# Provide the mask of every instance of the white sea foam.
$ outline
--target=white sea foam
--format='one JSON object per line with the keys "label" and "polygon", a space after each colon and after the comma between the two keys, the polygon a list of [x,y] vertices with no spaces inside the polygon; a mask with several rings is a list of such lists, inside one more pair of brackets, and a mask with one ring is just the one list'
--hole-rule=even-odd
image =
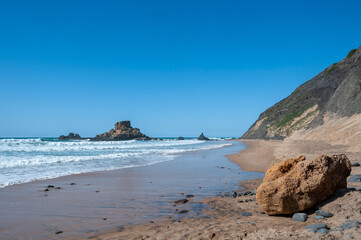
{"label": "white sea foam", "polygon": [[30,181],[80,173],[150,165],[161,162],[172,160],[180,154],[185,152],[210,149],[222,147],[232,143],[223,141],[199,141],[195,139],[190,139],[181,141],[169,139],[162,141],[134,141],[95,142],[87,140],[67,141],[60,141],[52,139],[44,140],[40,138],[30,138],[28,139],[0,139],[0,187],[18,183],[22,183]]}

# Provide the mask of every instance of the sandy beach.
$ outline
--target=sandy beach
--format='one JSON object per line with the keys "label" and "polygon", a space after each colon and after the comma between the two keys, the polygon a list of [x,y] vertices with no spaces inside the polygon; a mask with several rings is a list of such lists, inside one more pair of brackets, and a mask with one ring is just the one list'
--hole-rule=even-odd
{"label": "sandy beach", "polygon": [[[358,239],[361,234],[360,228],[348,229],[342,232],[332,230],[347,220],[361,220],[361,191],[346,190],[338,192],[331,198],[311,209],[304,211],[310,216],[306,222],[296,222],[291,220],[291,216],[266,216],[258,205],[254,196],[240,196],[233,198],[220,196],[207,198],[201,202],[211,207],[205,211],[209,217],[205,218],[183,218],[178,221],[166,221],[142,225],[135,225],[129,226],[119,231],[100,236],[96,239],[108,240],[113,239]],[[309,157],[326,153],[330,154],[345,153],[349,156],[350,160],[360,162],[360,154],[356,152],[344,152],[345,146],[335,146],[322,142],[296,141],[280,141],[250,140],[245,142],[249,148],[238,153],[227,156],[244,169],[258,171],[264,171],[272,164],[278,161],[280,156],[296,157],[302,153]],[[331,231],[326,235],[311,233],[304,229],[305,226],[321,222],[326,223]],[[335,213],[334,217],[323,220],[313,220],[317,208]],[[247,181],[240,182],[241,186],[251,191],[261,183],[261,178]],[[361,174],[361,167],[353,167],[351,174]],[[361,188],[361,183],[349,183],[348,187]],[[251,216],[241,216],[244,212],[251,213]],[[287,152],[293,153],[288,155]]]}
{"label": "sandy beach", "polygon": [[[332,212],[336,216],[322,221],[331,229],[348,220],[361,220],[361,191],[347,191],[339,192],[323,203],[306,211],[310,218],[305,222],[293,222],[290,216],[267,216],[257,203],[254,192],[262,181],[263,172],[272,164],[286,157],[295,157],[304,153],[307,158],[322,154],[346,153],[350,160],[361,163],[359,152],[347,152],[343,145],[331,145],[324,142],[296,141],[283,141],[249,140],[243,141],[247,148],[240,144],[230,147],[187,154],[177,160],[143,167],[76,175],[12,186],[1,189],[1,215],[7,218],[2,218],[0,232],[1,239],[95,239],[103,240],[120,239],[348,239],[350,235],[356,239],[361,233],[359,228],[348,229],[343,232],[331,231],[326,235],[314,234],[304,229],[305,225],[321,222],[313,219],[317,208]],[[48,183],[62,188],[58,190],[54,189],[44,192]],[[351,174],[361,174],[361,167],[353,167]],[[361,183],[349,183],[348,187],[361,188]],[[233,192],[246,193],[244,196],[230,197]],[[188,201],[175,203],[175,201],[184,199]]]}

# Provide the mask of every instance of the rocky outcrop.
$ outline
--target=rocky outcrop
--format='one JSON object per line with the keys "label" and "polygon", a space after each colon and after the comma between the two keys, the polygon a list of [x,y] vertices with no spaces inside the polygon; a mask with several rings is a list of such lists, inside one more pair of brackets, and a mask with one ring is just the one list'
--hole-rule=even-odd
{"label": "rocky outcrop", "polygon": [[203,133],[200,133],[202,134],[198,137],[198,141],[199,140],[209,141],[210,139],[206,137],[205,137]]}
{"label": "rocky outcrop", "polygon": [[309,129],[323,125],[325,114],[332,114],[339,117],[349,117],[355,114],[361,113],[361,46],[357,49],[351,50],[349,54],[341,61],[332,65],[310,80],[300,86],[291,93],[291,95],[274,105],[261,114],[258,119],[242,137],[245,139],[282,139],[301,129]]}
{"label": "rocky outcrop", "polygon": [[312,160],[306,160],[304,156],[294,159],[287,159],[279,163],[273,165],[267,170],[266,175],[262,183],[257,190],[256,196],[258,203],[268,215],[279,215],[296,213],[312,207],[316,204],[323,201],[334,194],[336,188],[345,188],[347,184],[346,180],[350,173],[351,169],[351,163],[345,155],[335,155],[331,157],[322,155]]}
{"label": "rocky outcrop", "polygon": [[178,139],[179,140],[184,140],[184,138],[180,136]]}
{"label": "rocky outcrop", "polygon": [[67,136],[63,135],[59,136],[58,139],[59,140],[80,140],[82,139],[79,134],[69,133]]}
{"label": "rocky outcrop", "polygon": [[132,139],[139,140],[150,140],[150,138],[142,133],[141,133],[139,129],[131,127],[131,125],[130,121],[119,121],[121,122],[117,122],[114,126],[114,129],[112,129],[108,132],[106,132],[102,134],[100,134],[90,140],[97,141],[108,141],[127,140],[134,140]]}

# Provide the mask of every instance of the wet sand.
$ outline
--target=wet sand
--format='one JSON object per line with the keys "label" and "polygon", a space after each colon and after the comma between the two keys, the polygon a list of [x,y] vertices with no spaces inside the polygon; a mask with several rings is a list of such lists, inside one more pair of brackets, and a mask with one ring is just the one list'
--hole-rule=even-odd
{"label": "wet sand", "polygon": [[[177,221],[166,221],[137,225],[130,225],[118,232],[110,232],[100,236],[96,239],[108,240],[123,239],[246,239],[342,239],[360,239],[361,233],[360,228],[347,229],[342,232],[330,230],[329,234],[314,234],[303,228],[308,225],[322,222],[327,224],[328,228],[332,229],[347,220],[361,220],[361,192],[350,190],[336,194],[316,207],[335,214],[332,218],[328,218],[321,221],[312,219],[315,215],[315,209],[304,211],[310,216],[306,222],[291,221],[291,216],[266,216],[257,203],[254,195],[240,196],[234,198],[221,196],[205,198],[202,203],[211,208],[205,208],[204,212],[208,217],[202,217],[182,218]],[[301,152],[310,157],[323,153],[340,153],[346,149],[342,146],[336,146],[321,142],[293,142],[275,141],[253,140],[245,142],[249,147],[245,150],[228,157],[239,164],[244,169],[261,171],[279,160],[278,156],[287,157],[299,156]],[[251,191],[261,183],[262,179],[256,179],[239,182],[243,189],[247,188]],[[361,154],[354,152],[347,152],[351,161],[361,162]],[[361,167],[353,167],[351,174],[361,174]],[[361,188],[361,183],[348,183],[348,187]],[[252,216],[241,216],[246,212],[250,212]]]}
{"label": "wet sand", "polygon": [[[204,197],[215,196],[234,190],[241,190],[238,181],[263,176],[262,174],[242,171],[238,166],[227,159],[225,155],[238,152],[244,148],[243,144],[237,142],[232,146],[218,149],[194,152],[190,152],[171,161],[148,166],[76,175],[10,186],[0,190],[0,239],[74,239],[95,238],[106,233],[123,231],[130,224],[148,224],[153,221],[157,222],[169,220],[176,221],[182,218],[208,218],[206,211],[210,206],[202,202]],[[190,201],[186,204],[174,204],[174,201],[186,198]],[[47,188],[48,184],[62,189]],[[186,196],[188,194],[194,195],[194,197]]]}

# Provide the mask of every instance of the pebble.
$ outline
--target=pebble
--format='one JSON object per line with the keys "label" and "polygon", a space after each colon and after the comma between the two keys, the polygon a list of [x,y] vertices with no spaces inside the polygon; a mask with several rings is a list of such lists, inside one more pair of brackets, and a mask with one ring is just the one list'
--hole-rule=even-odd
{"label": "pebble", "polygon": [[351,162],[351,166],[354,167],[360,166],[360,163],[356,162]]}
{"label": "pebble", "polygon": [[356,228],[358,227],[360,223],[358,221],[354,220],[347,220],[347,221],[341,224],[340,225],[341,228],[344,229]]}
{"label": "pebble", "polygon": [[70,185],[78,185],[75,183],[70,183]]}
{"label": "pebble", "polygon": [[316,216],[322,216],[327,218],[332,217],[335,215],[332,213],[321,210],[317,210],[316,212]]}
{"label": "pebble", "polygon": [[195,196],[191,194],[187,194],[186,197],[189,198],[193,198]]}
{"label": "pebble", "polygon": [[330,231],[326,228],[322,228],[318,230],[317,233],[326,234]]}
{"label": "pebble", "polygon": [[189,202],[189,200],[187,199],[180,199],[182,200],[177,200],[173,202],[176,204],[185,204]]}
{"label": "pebble", "polygon": [[64,232],[62,231],[59,231],[55,232],[55,234],[60,234]]}
{"label": "pebble", "polygon": [[60,187],[56,187],[53,189],[59,190],[62,188]]}
{"label": "pebble", "polygon": [[262,211],[259,213],[263,215],[266,213]]}
{"label": "pebble", "polygon": [[292,220],[295,221],[305,222],[307,220],[308,216],[307,214],[303,213],[296,213],[292,216]]}
{"label": "pebble", "polygon": [[349,180],[347,181],[352,182],[361,182],[361,174],[357,174],[359,175],[350,175]]}
{"label": "pebble", "polygon": [[351,235],[349,234],[348,234],[347,233],[348,238],[353,239],[355,238]]}
{"label": "pebble", "polygon": [[190,211],[188,210],[182,210],[178,212],[180,213],[178,214],[184,214]]}
{"label": "pebble", "polygon": [[45,189],[44,191],[49,191],[49,189]]}
{"label": "pebble", "polygon": [[306,229],[315,229],[317,230],[323,228],[327,228],[327,225],[323,223],[316,223],[318,224],[314,224],[303,227]]}
{"label": "pebble", "polygon": [[54,186],[52,185],[48,185],[47,188],[54,188]]}
{"label": "pebble", "polygon": [[322,220],[326,218],[323,216],[314,216],[314,219],[317,220]]}
{"label": "pebble", "polygon": [[242,212],[241,211],[240,216],[252,216],[252,213],[250,212]]}
{"label": "pebble", "polygon": [[247,222],[253,226],[257,225],[253,222]]}

